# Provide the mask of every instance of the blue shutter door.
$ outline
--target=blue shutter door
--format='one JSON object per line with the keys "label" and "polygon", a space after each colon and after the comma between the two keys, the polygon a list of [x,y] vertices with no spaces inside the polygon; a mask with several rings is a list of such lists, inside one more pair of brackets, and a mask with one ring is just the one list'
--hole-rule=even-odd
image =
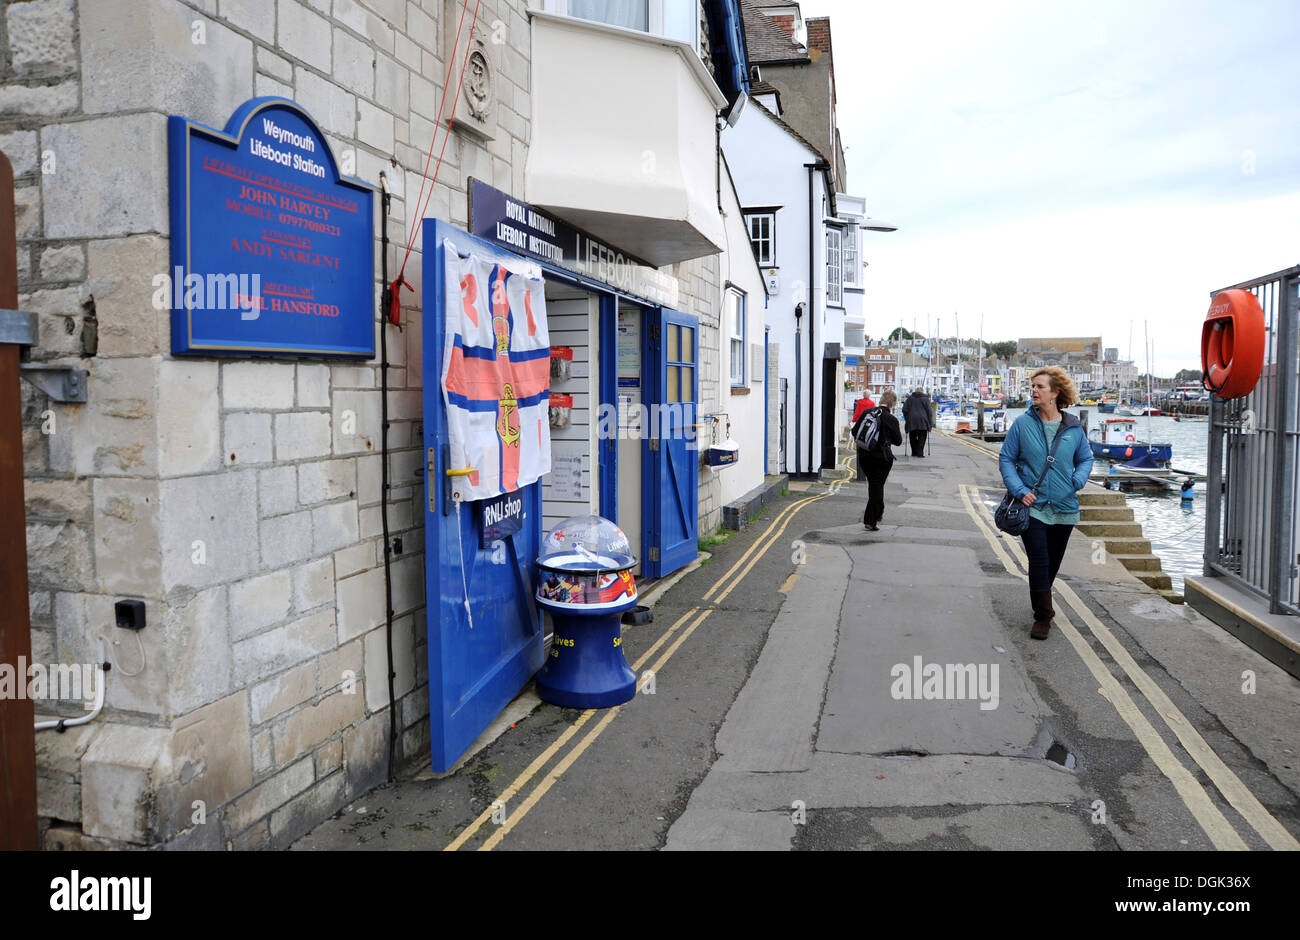
{"label": "blue shutter door", "polygon": [[423,360],[424,364],[424,451],[426,459],[425,529],[426,600],[432,764],[435,772],[446,772],[543,664],[542,616],[534,600],[536,561],[542,539],[541,481],[519,489],[524,505],[524,528],[488,550],[479,548],[480,513],[474,503],[457,505],[444,498],[447,420],[441,385],[446,316],[445,303],[444,240],[450,240],[460,256],[472,252],[483,259],[516,260],[493,245],[429,218],[425,227]]}
{"label": "blue shutter door", "polygon": [[644,446],[650,472],[643,477],[643,570],[650,577],[663,577],[693,560],[698,554],[698,410],[699,318],[666,308],[647,311],[647,348],[645,376],[653,382],[649,403],[659,406],[657,422],[651,414],[651,432]]}

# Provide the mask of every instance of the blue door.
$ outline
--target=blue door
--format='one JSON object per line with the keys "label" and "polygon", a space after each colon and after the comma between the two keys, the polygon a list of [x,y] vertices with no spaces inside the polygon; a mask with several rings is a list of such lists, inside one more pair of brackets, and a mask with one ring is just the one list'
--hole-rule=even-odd
{"label": "blue door", "polygon": [[649,472],[643,474],[643,572],[650,577],[661,577],[674,571],[696,558],[698,551],[698,318],[665,307],[647,311],[643,371],[649,384],[650,433],[644,443],[644,465]]}
{"label": "blue door", "polygon": [[496,247],[430,218],[425,224],[423,361],[424,365],[424,439],[426,462],[426,596],[432,769],[446,772],[543,664],[543,620],[534,599],[535,561],[541,548],[541,481],[517,490],[523,502],[523,529],[480,549],[481,503],[453,503],[445,488],[447,468],[447,416],[441,385],[444,345],[446,282],[443,252],[453,249],[463,256],[473,253],[484,260],[519,263]]}

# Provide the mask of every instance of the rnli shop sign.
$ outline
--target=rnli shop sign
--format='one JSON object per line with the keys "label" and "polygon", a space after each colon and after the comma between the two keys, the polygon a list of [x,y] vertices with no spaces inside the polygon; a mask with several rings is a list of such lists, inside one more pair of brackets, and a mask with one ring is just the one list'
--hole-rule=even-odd
{"label": "rnli shop sign", "polygon": [[322,133],[305,111],[285,98],[258,98],[241,105],[221,132],[178,116],[169,117],[171,271],[155,280],[155,298],[164,297],[172,311],[172,348],[173,354],[374,357],[374,187],[343,174]]}

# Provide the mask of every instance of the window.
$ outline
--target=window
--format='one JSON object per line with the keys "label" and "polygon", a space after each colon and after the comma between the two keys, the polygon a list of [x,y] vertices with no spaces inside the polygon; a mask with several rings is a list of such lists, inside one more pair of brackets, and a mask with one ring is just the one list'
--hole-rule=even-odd
{"label": "window", "polygon": [[858,245],[859,230],[857,224],[850,224],[844,229],[842,250],[843,256],[843,287],[857,287],[861,285]]}
{"label": "window", "polygon": [[760,267],[768,267],[775,266],[774,240],[774,222],[775,214],[771,212],[747,214],[746,218],[754,254]]}
{"label": "window", "polygon": [[649,31],[648,0],[568,0],[568,14],[575,17],[643,31]]}
{"label": "window", "polygon": [[836,306],[842,306],[843,302],[842,291],[842,263],[841,252],[842,232],[837,228],[828,226],[826,238],[826,304]]}
{"label": "window", "polygon": [[724,300],[724,313],[729,341],[730,383],[733,387],[745,385],[745,346],[746,294],[734,287],[728,286],[725,291]]}
{"label": "window", "polygon": [[544,0],[543,7],[546,11],[654,34],[686,42],[698,51],[697,0]]}

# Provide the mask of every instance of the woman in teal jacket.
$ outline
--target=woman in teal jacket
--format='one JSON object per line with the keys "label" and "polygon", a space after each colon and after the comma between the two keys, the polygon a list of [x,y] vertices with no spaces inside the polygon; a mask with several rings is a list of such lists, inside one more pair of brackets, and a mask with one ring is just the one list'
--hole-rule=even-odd
{"label": "woman in teal jacket", "polygon": [[[1057,574],[1073,528],[1079,521],[1078,491],[1086,485],[1094,460],[1083,426],[1077,418],[1060,410],[1076,402],[1076,390],[1068,375],[1057,366],[1040,368],[1031,376],[1032,406],[1010,427],[1000,453],[999,466],[1004,483],[1011,494],[1029,508],[1030,522],[1022,537],[1029,564],[1030,597],[1035,620],[1029,636],[1036,639],[1047,639],[1054,614],[1051,586]],[[1041,484],[1033,486],[1042,473],[1057,434],[1064,435],[1056,448],[1052,464]]]}

